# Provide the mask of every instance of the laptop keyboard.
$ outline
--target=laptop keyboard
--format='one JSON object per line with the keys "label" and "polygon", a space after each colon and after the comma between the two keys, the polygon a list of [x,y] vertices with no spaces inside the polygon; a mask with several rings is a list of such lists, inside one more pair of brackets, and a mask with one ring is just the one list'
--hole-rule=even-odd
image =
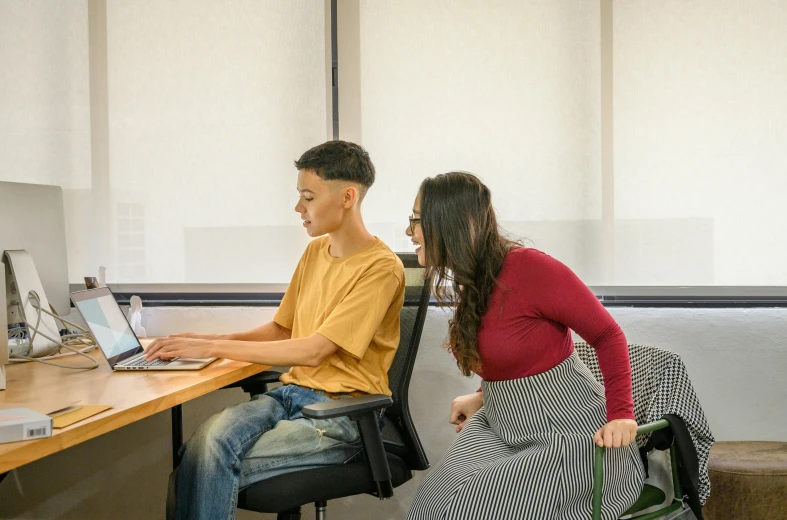
{"label": "laptop keyboard", "polygon": [[162,366],[170,364],[173,360],[166,360],[156,359],[149,361],[145,361],[144,357],[140,357],[122,365],[125,366]]}

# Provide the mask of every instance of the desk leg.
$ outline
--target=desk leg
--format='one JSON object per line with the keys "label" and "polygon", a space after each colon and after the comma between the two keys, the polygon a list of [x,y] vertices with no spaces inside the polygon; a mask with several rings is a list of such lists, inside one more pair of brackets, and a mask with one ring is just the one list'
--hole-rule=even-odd
{"label": "desk leg", "polygon": [[173,470],[179,465],[180,460],[180,456],[179,452],[183,442],[182,413],[182,409],[181,405],[177,405],[172,408],[172,438],[173,460]]}

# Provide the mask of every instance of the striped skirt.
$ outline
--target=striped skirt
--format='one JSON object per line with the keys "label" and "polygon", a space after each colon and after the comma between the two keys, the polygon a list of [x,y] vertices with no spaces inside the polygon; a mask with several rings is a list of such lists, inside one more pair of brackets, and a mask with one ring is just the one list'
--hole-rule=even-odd
{"label": "striped skirt", "polygon": [[[587,520],[591,518],[594,450],[593,435],[606,421],[604,391],[577,354],[573,354],[556,367],[544,373],[519,379],[482,383],[484,406],[469,420],[444,458],[421,484],[407,517],[414,520],[503,519]],[[627,447],[607,450],[603,486],[603,520],[616,519],[635,502],[642,488],[644,474],[635,442]]]}

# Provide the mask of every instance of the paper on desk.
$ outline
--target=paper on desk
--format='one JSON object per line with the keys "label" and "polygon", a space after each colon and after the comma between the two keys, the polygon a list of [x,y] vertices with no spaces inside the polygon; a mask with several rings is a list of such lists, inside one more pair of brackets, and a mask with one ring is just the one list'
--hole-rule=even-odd
{"label": "paper on desk", "polygon": [[29,402],[18,403],[10,402],[0,402],[0,409],[21,408],[27,408],[42,414],[47,415],[53,414],[65,409],[79,406],[81,402],[80,400],[49,398],[51,399]]}
{"label": "paper on desk", "polygon": [[49,412],[47,415],[53,418],[63,414],[69,413],[78,409],[82,406],[78,402],[69,406]]}
{"label": "paper on desk", "polygon": [[66,427],[70,425],[112,408],[110,405],[82,405],[82,406],[72,411],[53,417],[53,428],[57,429]]}

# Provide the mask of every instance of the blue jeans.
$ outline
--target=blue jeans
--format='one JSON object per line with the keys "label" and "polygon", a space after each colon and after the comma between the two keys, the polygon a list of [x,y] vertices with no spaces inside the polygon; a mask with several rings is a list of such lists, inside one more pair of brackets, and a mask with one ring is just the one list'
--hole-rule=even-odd
{"label": "blue jeans", "polygon": [[327,465],[344,463],[355,458],[362,450],[360,435],[356,424],[347,417],[324,420],[315,420],[303,417],[302,408],[309,404],[332,400],[320,392],[295,385],[285,385],[266,393],[254,396],[251,401],[228,408],[212,417],[202,425],[182,448],[182,460],[174,476],[167,503],[167,519],[235,519],[238,491],[260,481],[284,473]]}

